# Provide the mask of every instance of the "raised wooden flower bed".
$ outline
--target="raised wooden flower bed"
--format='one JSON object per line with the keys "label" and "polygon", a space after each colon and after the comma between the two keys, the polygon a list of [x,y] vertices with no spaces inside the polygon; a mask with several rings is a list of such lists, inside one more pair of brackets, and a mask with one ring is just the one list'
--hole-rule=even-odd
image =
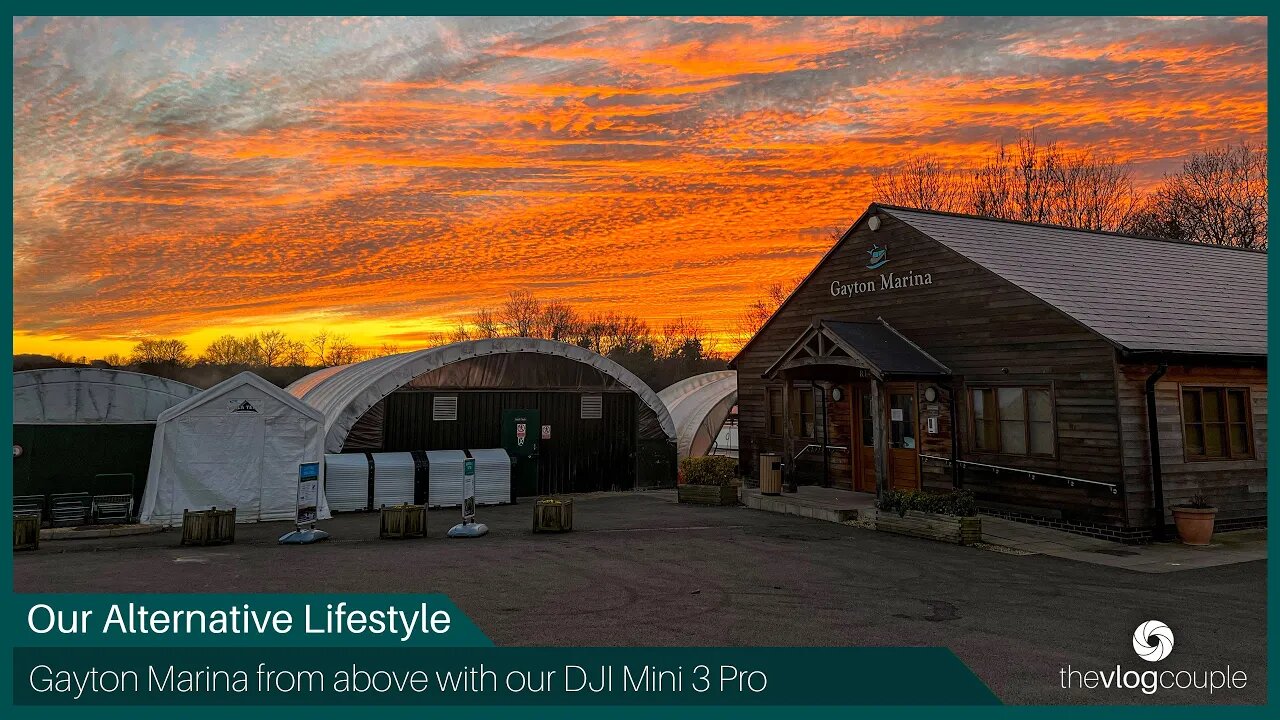
{"label": "raised wooden flower bed", "polygon": [[537,498],[534,504],[535,513],[533,525],[533,532],[570,532],[573,528],[573,499],[548,496]]}
{"label": "raised wooden flower bed", "polygon": [[215,507],[209,510],[201,511],[184,510],[183,515],[181,545],[210,545],[234,543],[236,509],[219,510]]}
{"label": "raised wooden flower bed", "polygon": [[738,503],[738,487],[731,485],[718,486],[714,485],[692,485],[686,484],[678,487],[678,502],[683,503],[718,506],[729,505],[734,505]]}
{"label": "raised wooden flower bed", "polygon": [[958,516],[930,513],[913,510],[907,510],[904,515],[896,511],[878,510],[876,516],[876,530],[969,546],[981,540],[981,518],[977,516]]}
{"label": "raised wooden flower bed", "polygon": [[383,505],[380,509],[380,520],[379,537],[386,539],[420,538],[426,536],[426,505],[401,504],[392,506]]}
{"label": "raised wooden flower bed", "polygon": [[39,546],[41,523],[41,516],[37,513],[19,514],[13,516],[13,528],[14,550],[37,550]]}

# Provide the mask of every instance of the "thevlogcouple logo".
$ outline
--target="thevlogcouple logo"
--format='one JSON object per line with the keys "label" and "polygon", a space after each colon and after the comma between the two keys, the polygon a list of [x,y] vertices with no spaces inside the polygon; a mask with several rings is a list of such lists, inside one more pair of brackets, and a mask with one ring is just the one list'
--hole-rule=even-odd
{"label": "thevlogcouple logo", "polygon": [[[1231,669],[1229,665],[1224,669],[1196,669],[1126,670],[1118,663],[1114,668],[1103,670],[1079,670],[1068,666],[1060,670],[1061,688],[1070,689],[1138,690],[1151,696],[1161,690],[1175,689],[1186,690],[1207,690],[1210,694],[1222,690],[1243,689],[1249,679],[1244,671]],[[1145,661],[1152,663],[1161,662],[1170,656],[1174,647],[1174,633],[1168,625],[1158,620],[1149,620],[1136,627],[1132,637],[1133,651]]]}

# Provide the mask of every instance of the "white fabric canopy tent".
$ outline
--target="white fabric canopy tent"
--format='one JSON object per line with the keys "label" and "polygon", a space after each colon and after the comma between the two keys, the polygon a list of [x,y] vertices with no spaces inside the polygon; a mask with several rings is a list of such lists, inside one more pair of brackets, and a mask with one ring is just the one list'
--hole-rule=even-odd
{"label": "white fabric canopy tent", "polygon": [[[295,516],[300,463],[320,461],[323,474],[324,416],[318,411],[253,373],[243,372],[159,414],[140,517],[142,523],[170,526],[181,522],[183,510],[205,510],[214,507],[237,510],[237,522],[288,520]],[[330,518],[321,476],[317,518]]]}

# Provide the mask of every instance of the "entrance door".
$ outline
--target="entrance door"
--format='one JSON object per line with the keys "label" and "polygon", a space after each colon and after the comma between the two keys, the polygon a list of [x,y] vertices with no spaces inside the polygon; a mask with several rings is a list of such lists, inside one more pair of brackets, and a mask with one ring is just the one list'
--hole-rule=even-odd
{"label": "entrance door", "polygon": [[872,419],[870,387],[854,385],[857,401],[854,405],[855,415],[853,424],[854,454],[854,490],[875,493],[877,484],[874,448],[874,424]]}
{"label": "entrance door", "polygon": [[915,408],[916,389],[914,383],[892,383],[887,385],[889,400],[888,404],[890,437],[889,448],[889,467],[890,487],[896,490],[919,489],[920,485],[916,406]]}
{"label": "entrance door", "polygon": [[538,446],[541,430],[539,411],[535,409],[524,410],[504,410],[502,414],[502,445],[515,460],[512,470],[512,500],[521,496],[531,496],[539,493],[539,461]]}

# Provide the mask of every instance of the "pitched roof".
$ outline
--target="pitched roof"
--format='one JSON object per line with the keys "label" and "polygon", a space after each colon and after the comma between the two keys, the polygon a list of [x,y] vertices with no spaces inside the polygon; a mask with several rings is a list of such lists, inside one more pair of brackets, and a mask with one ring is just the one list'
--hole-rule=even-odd
{"label": "pitched roof", "polygon": [[884,322],[860,322],[822,321],[822,325],[831,331],[846,345],[859,353],[884,373],[922,375],[949,375],[950,370]]}
{"label": "pitched roof", "polygon": [[1263,356],[1267,354],[1267,257],[1265,253],[1204,245],[881,205],[872,205],[1048,303],[1125,350]]}

